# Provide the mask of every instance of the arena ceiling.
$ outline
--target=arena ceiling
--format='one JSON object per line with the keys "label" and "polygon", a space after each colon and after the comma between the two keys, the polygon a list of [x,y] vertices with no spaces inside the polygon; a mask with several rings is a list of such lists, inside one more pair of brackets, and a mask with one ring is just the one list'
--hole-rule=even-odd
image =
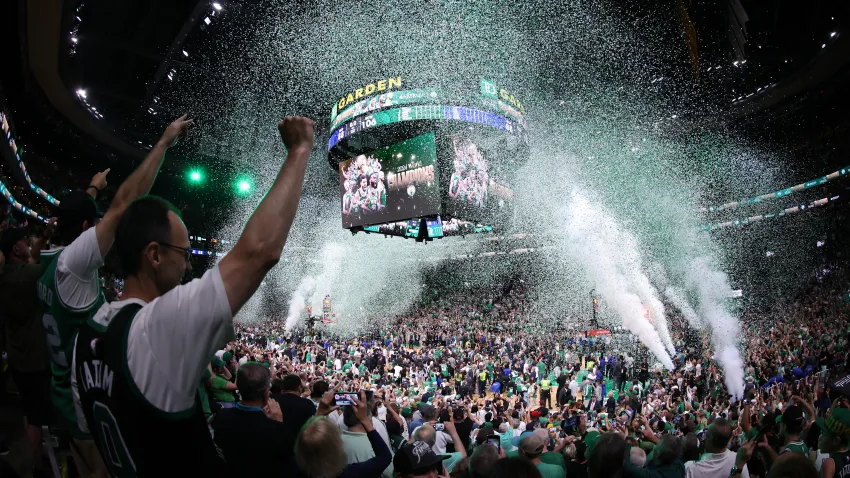
{"label": "arena ceiling", "polygon": [[[240,57],[240,50],[253,39],[252,23],[263,17],[262,1],[131,0],[118,2],[19,0],[10,3],[1,23],[6,64],[0,77],[4,94],[13,112],[18,132],[29,148],[69,166],[88,164],[95,168],[111,167],[123,176],[143,157],[169,119],[183,112],[172,109],[170,99],[179,96],[198,102],[198,122],[219,121],[215,92],[229,88],[225,62]],[[759,134],[769,128],[816,128],[839,118],[835,106],[845,100],[850,72],[850,19],[847,2],[771,0],[700,2],[690,0],[642,1],[612,1],[613,11],[648,41],[660,36],[670,48],[657,54],[667,58],[667,70],[658,73],[677,82],[684,103],[694,96],[718,106],[711,112],[722,120]],[[167,162],[159,189],[167,189],[170,197],[182,194],[185,161]],[[218,161],[199,144],[191,144],[177,151],[176,155],[194,160]],[[307,14],[316,2],[291,2],[292,19]],[[305,105],[305,115],[326,116],[326,105]],[[555,68],[568,68],[563,62],[554,62]]]}

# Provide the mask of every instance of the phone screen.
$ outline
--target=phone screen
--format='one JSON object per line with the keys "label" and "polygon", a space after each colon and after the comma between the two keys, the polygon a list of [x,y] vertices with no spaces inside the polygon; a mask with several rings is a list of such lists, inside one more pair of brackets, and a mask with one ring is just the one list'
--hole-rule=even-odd
{"label": "phone screen", "polygon": [[442,423],[437,423],[434,425],[434,429],[437,431],[444,431],[445,427],[446,426]]}
{"label": "phone screen", "polygon": [[353,405],[352,398],[357,398],[358,394],[354,392],[339,392],[334,394],[335,402],[337,406]]}
{"label": "phone screen", "polygon": [[491,436],[487,438],[487,443],[492,445],[496,447],[498,449],[500,449],[500,438],[497,436]]}

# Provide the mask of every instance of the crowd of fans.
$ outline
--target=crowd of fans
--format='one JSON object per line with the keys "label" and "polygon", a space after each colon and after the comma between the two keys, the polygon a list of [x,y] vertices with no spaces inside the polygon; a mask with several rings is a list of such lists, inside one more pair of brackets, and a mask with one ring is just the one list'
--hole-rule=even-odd
{"label": "crowd of fans", "polygon": [[[288,117],[278,126],[289,157],[231,253],[199,279],[180,286],[188,268],[188,234],[173,205],[146,195],[168,150],[192,123],[183,117],[171,124],[141,166],[118,189],[102,220],[93,200],[107,184],[107,171],[94,175],[88,188],[65,196],[57,223],[38,233],[51,238],[49,245],[18,227],[2,232],[0,288],[7,365],[3,375],[19,392],[36,475],[50,476],[43,451],[43,425],[66,437],[79,476],[198,475],[256,476],[264,472],[310,477],[605,477],[846,476],[850,468],[850,404],[833,385],[845,372],[850,340],[846,268],[833,263],[799,294],[778,303],[770,314],[744,315],[741,335],[745,377],[744,397],[729,397],[722,369],[715,362],[708,334],[689,329],[673,309],[668,310],[676,351],[673,370],[664,370],[644,349],[620,334],[594,336],[534,322],[525,285],[520,280],[494,290],[440,290],[391,322],[353,333],[304,324],[287,332],[283,320],[233,324],[233,318],[277,261],[293,220],[313,136],[312,121]],[[98,275],[108,251],[113,250],[122,280]]]}
{"label": "crowd of fans", "polygon": [[[730,399],[707,341],[689,339],[682,321],[673,320],[673,335],[680,350],[672,373],[655,366],[652,359],[607,336],[595,337],[538,330],[529,324],[524,308],[525,288],[517,283],[506,293],[440,290],[439,305],[424,306],[374,332],[345,336],[302,328],[288,334],[280,321],[236,325],[237,339],[214,356],[207,385],[212,408],[228,408],[236,401],[227,378],[247,365],[261,364],[269,370],[271,403],[283,394],[302,395],[302,411],[282,421],[294,420],[291,440],[316,415],[325,416],[339,428],[351,463],[382,456],[384,445],[400,456],[421,441],[442,461],[445,469],[435,471],[456,476],[491,476],[506,466],[498,459],[525,458],[544,476],[711,476],[728,476],[737,463],[744,476],[767,476],[768,470],[796,466],[820,471],[827,455],[819,441],[835,422],[814,424],[845,401],[835,399],[827,373],[846,369],[848,340],[847,303],[834,288],[846,273],[837,267],[830,280],[795,301],[782,302],[774,311],[789,320],[744,321],[743,344],[747,361],[745,397]],[[333,394],[362,391],[369,400],[371,417],[384,444],[369,442],[354,417],[355,406],[333,411]],[[230,459],[243,467],[252,455],[231,451]],[[781,457],[786,449],[806,457],[794,466],[794,457]],[[779,425],[785,415],[794,420],[792,425]],[[400,471],[389,464],[383,476]],[[842,409],[833,416],[849,418]],[[288,400],[282,410],[295,409]],[[220,446],[227,459],[229,446]]]}

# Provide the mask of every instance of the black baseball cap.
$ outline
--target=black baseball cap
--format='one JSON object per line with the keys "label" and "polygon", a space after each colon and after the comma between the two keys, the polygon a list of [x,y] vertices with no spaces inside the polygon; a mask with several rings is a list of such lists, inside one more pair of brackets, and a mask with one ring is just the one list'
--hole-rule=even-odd
{"label": "black baseball cap", "polygon": [[58,221],[60,226],[64,226],[75,225],[87,221],[91,222],[92,227],[95,219],[103,216],[99,210],[95,201],[86,191],[78,190],[70,193],[61,200],[59,208]]}
{"label": "black baseball cap", "polygon": [[393,461],[394,469],[399,472],[404,473],[412,473],[420,471],[426,471],[437,466],[448,456],[438,456],[425,441],[416,441],[403,445],[394,456]]}
{"label": "black baseball cap", "polygon": [[802,430],[805,423],[803,408],[797,405],[786,407],[781,416],[775,420],[779,423],[784,423],[787,429],[792,433],[796,433]]}

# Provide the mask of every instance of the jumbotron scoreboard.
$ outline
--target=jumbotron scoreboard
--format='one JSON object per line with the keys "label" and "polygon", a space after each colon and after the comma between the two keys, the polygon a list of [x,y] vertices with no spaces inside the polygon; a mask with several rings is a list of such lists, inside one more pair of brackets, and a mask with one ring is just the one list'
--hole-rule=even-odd
{"label": "jumbotron scoreboard", "polygon": [[512,92],[495,81],[482,77],[465,84],[442,85],[395,76],[375,80],[342,95],[332,107],[328,145],[328,162],[339,175],[340,206],[342,225],[346,229],[425,240],[499,228],[509,217],[514,193],[510,181],[515,171],[528,157],[528,131],[525,106]]}

